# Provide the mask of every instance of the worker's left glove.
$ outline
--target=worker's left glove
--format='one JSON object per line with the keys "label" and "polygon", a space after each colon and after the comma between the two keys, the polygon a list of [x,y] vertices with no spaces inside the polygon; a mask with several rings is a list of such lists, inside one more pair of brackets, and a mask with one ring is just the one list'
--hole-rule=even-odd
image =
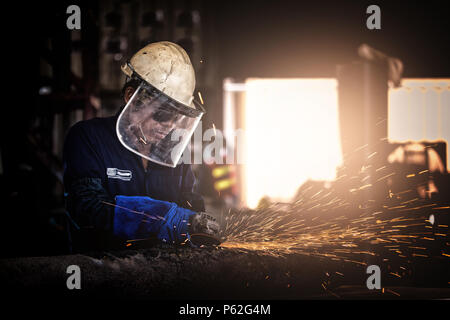
{"label": "worker's left glove", "polygon": [[161,241],[173,244],[179,244],[189,239],[189,232],[188,234],[190,216],[195,216],[196,212],[178,206],[174,203],[163,201],[153,199],[149,197],[137,196],[116,196],[116,204],[114,216],[113,231],[115,235],[125,239],[144,239],[149,238],[152,234],[156,234]]}

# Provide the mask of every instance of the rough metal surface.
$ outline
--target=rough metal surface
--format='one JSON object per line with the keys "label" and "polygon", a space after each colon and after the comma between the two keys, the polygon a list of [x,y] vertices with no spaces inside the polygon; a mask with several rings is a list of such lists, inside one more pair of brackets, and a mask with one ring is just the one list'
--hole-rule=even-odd
{"label": "rough metal surface", "polygon": [[[334,261],[325,258],[293,254],[278,256],[270,255],[257,251],[222,248],[181,249],[155,248],[151,249],[132,250],[103,255],[74,255],[51,257],[36,257],[1,260],[0,271],[4,288],[10,288],[10,292],[44,295],[55,297],[72,296],[87,298],[155,299],[290,299],[313,298],[327,299],[344,298],[437,298],[450,297],[450,288],[427,289],[410,287],[415,284],[410,280],[405,280],[383,273],[383,282],[384,292],[368,290],[365,286],[367,276],[363,265]],[[66,287],[66,268],[73,264],[80,266],[82,274],[82,290],[69,291]]]}

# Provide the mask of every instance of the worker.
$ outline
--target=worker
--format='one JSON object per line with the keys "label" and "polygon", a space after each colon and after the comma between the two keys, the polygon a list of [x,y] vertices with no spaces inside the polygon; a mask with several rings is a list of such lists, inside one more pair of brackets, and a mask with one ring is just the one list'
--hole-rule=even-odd
{"label": "worker", "polygon": [[[86,249],[118,247],[128,240],[153,238],[171,244],[193,243],[191,235],[200,233],[217,235],[219,227],[214,217],[204,213],[205,208],[202,197],[194,192],[195,177],[189,164],[177,164],[204,111],[194,100],[195,76],[193,67],[187,53],[179,45],[169,42],[155,42],[144,47],[121,67],[127,78],[122,93],[125,105],[115,116],[78,122],[68,132],[63,150],[64,172],[64,184],[66,195],[66,206],[74,225],[83,230],[91,230],[88,237],[84,237],[84,243],[89,242]],[[174,139],[174,132],[181,132],[180,139]]]}

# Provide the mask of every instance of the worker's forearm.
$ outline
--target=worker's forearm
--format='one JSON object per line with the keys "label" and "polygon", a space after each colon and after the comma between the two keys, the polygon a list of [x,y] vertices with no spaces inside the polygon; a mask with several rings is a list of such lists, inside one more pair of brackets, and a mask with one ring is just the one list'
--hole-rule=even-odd
{"label": "worker's forearm", "polygon": [[82,226],[90,226],[107,231],[112,231],[112,226],[114,214],[114,207],[107,204],[114,204],[114,200],[110,198],[108,194],[101,184],[101,180],[97,178],[83,178],[73,182],[68,190],[67,209],[76,222]]}

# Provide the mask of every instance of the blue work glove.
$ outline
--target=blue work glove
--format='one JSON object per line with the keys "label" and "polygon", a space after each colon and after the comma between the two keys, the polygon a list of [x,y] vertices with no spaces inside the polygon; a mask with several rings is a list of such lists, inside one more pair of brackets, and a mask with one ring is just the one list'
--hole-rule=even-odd
{"label": "blue work glove", "polygon": [[197,213],[184,208],[179,207],[174,203],[163,201],[153,199],[149,197],[137,196],[116,196],[116,205],[114,214],[113,231],[114,235],[127,239],[143,239],[148,238],[152,234],[156,234],[159,239],[165,242],[178,244],[184,242],[189,236],[188,229],[189,218]]}

